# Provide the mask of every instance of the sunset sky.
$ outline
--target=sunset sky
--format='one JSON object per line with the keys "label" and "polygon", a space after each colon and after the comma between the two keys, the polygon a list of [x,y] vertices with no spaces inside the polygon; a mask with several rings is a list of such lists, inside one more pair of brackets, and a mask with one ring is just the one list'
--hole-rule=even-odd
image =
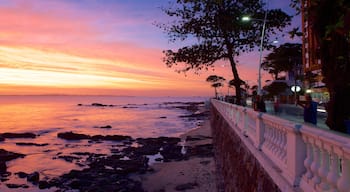
{"label": "sunset sky", "polygon": [[[153,24],[157,22],[166,22],[169,18],[160,10],[160,6],[167,6],[168,0],[18,0],[0,0],[0,95],[54,94],[95,95],[178,96],[213,96],[213,90],[205,80],[207,76],[214,74],[223,76],[227,79],[233,79],[228,63],[221,62],[216,65],[215,71],[201,72],[197,75],[190,71],[186,75],[177,73],[171,68],[167,68],[162,59],[162,50],[176,47],[178,45],[169,43],[165,34]],[[239,58],[239,72],[243,80],[247,80],[251,85],[256,84],[257,79],[258,53],[254,52]],[[288,1],[282,3],[278,0],[270,0],[270,7],[288,10]],[[296,40],[281,39],[280,42],[291,42]],[[270,78],[269,74],[264,74],[264,79]],[[227,87],[220,91],[228,91]]]}

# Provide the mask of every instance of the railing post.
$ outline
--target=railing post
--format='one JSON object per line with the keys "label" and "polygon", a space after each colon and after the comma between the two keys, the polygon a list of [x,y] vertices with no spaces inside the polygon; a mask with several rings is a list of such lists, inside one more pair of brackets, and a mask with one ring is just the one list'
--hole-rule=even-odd
{"label": "railing post", "polygon": [[260,112],[257,116],[258,118],[256,120],[256,130],[255,147],[259,150],[261,150],[262,145],[264,141],[265,128],[263,122],[262,118],[263,114],[261,113]]}
{"label": "railing post", "polygon": [[241,113],[242,117],[241,118],[240,127],[243,135],[247,135],[247,115],[246,110],[248,109],[244,108]]}
{"label": "railing post", "polygon": [[341,192],[348,192],[350,187],[350,153],[349,146],[346,147],[345,146],[342,152],[342,159],[341,163],[342,167],[341,175],[337,183],[338,191]]}
{"label": "railing post", "polygon": [[301,125],[299,124],[295,124],[293,129],[292,130],[287,132],[287,163],[288,175],[286,175],[287,180],[294,186],[298,186],[300,182],[302,176],[305,171],[304,162],[306,155],[306,146],[302,138],[300,131]]}

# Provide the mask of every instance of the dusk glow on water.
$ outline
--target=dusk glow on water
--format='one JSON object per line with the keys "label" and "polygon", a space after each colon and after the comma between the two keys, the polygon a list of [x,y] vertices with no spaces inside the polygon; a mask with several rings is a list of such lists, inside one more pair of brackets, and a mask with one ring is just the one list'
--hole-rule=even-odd
{"label": "dusk glow on water", "polygon": [[[71,163],[56,157],[59,156],[70,155],[76,152],[87,152],[101,154],[110,154],[113,148],[119,149],[118,142],[109,141],[95,142],[88,140],[67,141],[57,137],[57,133],[67,132],[72,131],[72,132],[90,135],[127,135],[133,138],[140,138],[167,136],[178,136],[188,130],[197,127],[198,122],[191,121],[178,117],[189,113],[183,109],[173,108],[181,105],[185,102],[205,102],[208,98],[200,97],[125,97],[101,96],[0,96],[0,133],[24,133],[28,132],[36,134],[37,138],[21,138],[7,139],[0,143],[0,148],[13,152],[25,154],[25,158],[18,158],[7,163],[8,171],[13,174],[21,171],[28,173],[38,171],[43,178],[50,178],[61,175],[68,172],[72,169],[83,169],[75,163]],[[0,191],[16,191],[16,189],[9,189],[4,185],[7,183],[27,183],[23,180],[12,174],[9,181],[0,184]],[[18,143],[30,143],[41,144],[44,146],[26,146],[18,145]],[[91,103],[98,103],[108,105],[104,107],[92,106]],[[108,125],[113,128],[100,128]],[[166,103],[168,102],[182,102],[180,103]]]}

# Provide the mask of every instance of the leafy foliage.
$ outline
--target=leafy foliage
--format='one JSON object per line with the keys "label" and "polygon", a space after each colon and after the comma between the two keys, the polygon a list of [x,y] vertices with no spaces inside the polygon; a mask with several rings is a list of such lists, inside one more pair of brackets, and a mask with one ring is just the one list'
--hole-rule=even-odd
{"label": "leafy foliage", "polygon": [[326,122],[331,129],[342,132],[346,131],[344,120],[346,116],[350,116],[350,74],[350,1],[340,0],[311,0],[310,6],[306,9],[309,22],[309,24],[314,32],[315,37],[314,37],[319,45],[319,54],[321,59],[323,80],[330,94],[330,100],[327,106],[327,112],[328,114]]}
{"label": "leafy foliage", "polygon": [[218,87],[222,87],[224,85],[223,83],[226,79],[220,76],[215,75],[211,75],[209,76],[208,76],[206,80],[207,82],[211,82],[213,84],[210,86],[214,87],[215,91],[215,96],[217,99],[218,92],[217,94],[217,89]]}
{"label": "leafy foliage", "polygon": [[[177,66],[177,72],[186,72],[190,70],[196,71],[213,67],[215,62],[219,60],[229,60],[233,76],[237,81],[241,80],[236,67],[235,57],[239,55],[243,52],[253,51],[256,46],[260,44],[260,39],[262,27],[262,22],[257,22],[243,23],[241,20],[242,16],[249,14],[253,18],[264,18],[265,11],[260,0],[177,0],[175,5],[162,9],[166,14],[175,20],[170,23],[157,25],[166,32],[171,42],[191,40],[192,45],[182,47],[176,50],[167,50],[163,51],[165,55],[164,60],[165,64],[169,67]],[[291,19],[288,15],[279,9],[276,9],[267,11],[267,16],[269,20],[266,24],[266,34],[264,40],[264,47],[271,48],[272,46],[269,40],[271,35],[275,34],[289,24]],[[237,99],[237,103],[240,104],[240,86],[235,84]]]}
{"label": "leafy foliage", "polygon": [[270,98],[274,97],[272,96],[280,95],[288,90],[289,87],[287,83],[285,82],[273,82],[269,85],[264,87],[264,91],[265,89],[268,93],[267,97]]}
{"label": "leafy foliage", "polygon": [[279,79],[278,78],[278,74],[282,72],[287,72],[293,70],[296,66],[301,64],[302,52],[302,48],[301,44],[296,44],[286,43],[277,48],[276,48],[270,53],[266,56],[264,61],[262,64],[262,69],[266,70],[267,71],[271,74],[272,74],[275,80]]}

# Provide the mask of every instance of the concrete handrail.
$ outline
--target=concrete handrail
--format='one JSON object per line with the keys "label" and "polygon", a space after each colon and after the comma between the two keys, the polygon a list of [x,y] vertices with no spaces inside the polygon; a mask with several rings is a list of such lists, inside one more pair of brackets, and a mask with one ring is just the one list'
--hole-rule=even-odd
{"label": "concrete handrail", "polygon": [[338,191],[343,192],[350,190],[350,138],[340,134],[335,133],[331,131],[319,129],[303,124],[294,123],[284,119],[264,113],[260,113],[248,108],[213,99],[212,104],[228,122],[230,126],[235,132],[245,135],[244,139],[246,139],[265,155],[271,162],[281,170],[281,175],[291,186],[295,186],[304,191]]}

